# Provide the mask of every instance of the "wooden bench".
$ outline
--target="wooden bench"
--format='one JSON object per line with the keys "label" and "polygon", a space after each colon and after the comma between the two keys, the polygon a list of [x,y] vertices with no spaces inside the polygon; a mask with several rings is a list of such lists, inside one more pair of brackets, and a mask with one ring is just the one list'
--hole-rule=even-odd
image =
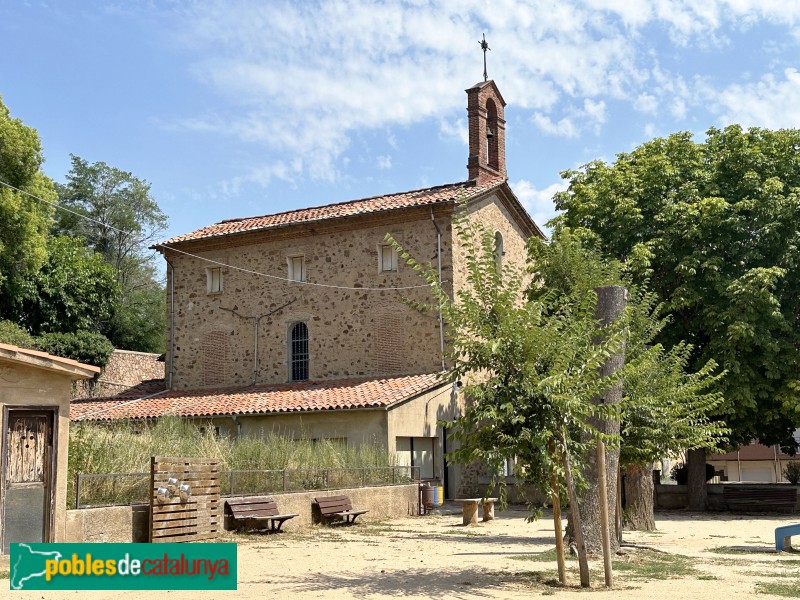
{"label": "wooden bench", "polygon": [[468,525],[477,524],[478,505],[481,505],[482,509],[483,521],[489,521],[494,519],[494,503],[499,500],[496,498],[470,498],[468,499],[456,499],[455,502],[462,503],[463,521],[463,525]]}
{"label": "wooden bench", "polygon": [[315,498],[315,501],[319,507],[320,513],[323,520],[329,520],[342,519],[348,524],[353,524],[358,516],[367,513],[369,510],[354,510],[351,501],[348,496],[341,495],[334,496]]}
{"label": "wooden bench", "polygon": [[738,510],[746,511],[769,512],[774,511],[791,512],[795,510],[797,499],[797,491],[795,487],[777,485],[769,487],[760,487],[740,486],[736,484],[726,484],[723,488],[723,502],[727,508],[733,511]]}
{"label": "wooden bench", "polygon": [[226,509],[226,513],[231,515],[236,523],[245,525],[249,522],[267,522],[269,525],[269,531],[276,532],[280,531],[281,527],[284,522],[299,515],[296,514],[280,514],[274,499],[269,497],[249,497],[247,498],[229,499],[225,501]]}
{"label": "wooden bench", "polygon": [[775,544],[777,552],[792,548],[791,543],[791,537],[795,535],[800,535],[800,523],[777,527],[775,530]]}

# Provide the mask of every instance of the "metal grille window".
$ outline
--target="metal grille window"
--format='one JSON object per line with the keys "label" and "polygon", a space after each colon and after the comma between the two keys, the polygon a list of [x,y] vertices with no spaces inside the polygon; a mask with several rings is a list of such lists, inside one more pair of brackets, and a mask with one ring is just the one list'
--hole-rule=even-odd
{"label": "metal grille window", "polygon": [[291,330],[290,337],[290,357],[291,381],[301,381],[308,380],[309,376],[309,340],[308,329],[305,323],[300,322],[294,325]]}

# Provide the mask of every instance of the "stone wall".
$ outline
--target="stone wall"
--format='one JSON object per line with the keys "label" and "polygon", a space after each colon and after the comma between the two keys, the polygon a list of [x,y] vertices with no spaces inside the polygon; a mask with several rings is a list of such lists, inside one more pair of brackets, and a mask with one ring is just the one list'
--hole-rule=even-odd
{"label": "stone wall", "polygon": [[[436,371],[442,368],[437,314],[421,314],[403,300],[427,303],[433,299],[427,287],[417,273],[399,259],[397,272],[379,272],[378,250],[388,232],[417,260],[437,264],[437,238],[429,207],[315,224],[208,242],[186,247],[191,253],[245,270],[222,267],[222,293],[208,293],[206,272],[214,264],[184,254],[166,253],[174,267],[175,337],[173,384],[178,389],[189,389],[221,384],[282,383],[289,380],[289,332],[296,323],[305,322],[309,335],[309,377],[314,380],[364,376],[394,375]],[[452,281],[449,242],[449,210],[439,209],[436,220],[443,232],[443,278]],[[287,281],[290,256],[304,257],[307,281],[321,286]],[[256,327],[258,338],[258,361],[255,357]],[[393,291],[373,288],[413,288]]]}
{"label": "stone wall", "polygon": [[[335,495],[349,495],[355,509],[366,509],[370,512],[359,517],[359,521],[372,521],[418,514],[418,484],[403,485],[280,494],[273,495],[282,514],[297,513],[297,517],[285,522],[282,529],[289,531],[305,529],[317,522],[311,505],[315,497]],[[147,542],[149,531],[149,505],[134,505],[70,510],[66,511],[66,542]],[[235,529],[235,524],[227,517],[224,521],[225,530]]]}
{"label": "stone wall", "polygon": [[159,354],[137,352],[122,350],[114,350],[109,359],[108,363],[97,378],[78,382],[73,387],[72,398],[101,397],[112,396],[133,387],[146,380],[164,378],[165,363],[159,360]]}

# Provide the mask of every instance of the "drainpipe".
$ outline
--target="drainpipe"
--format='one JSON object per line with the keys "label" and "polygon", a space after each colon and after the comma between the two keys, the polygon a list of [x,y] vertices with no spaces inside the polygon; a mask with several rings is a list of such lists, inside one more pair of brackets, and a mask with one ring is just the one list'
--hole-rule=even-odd
{"label": "drainpipe", "polygon": [[257,380],[257,375],[259,366],[258,357],[258,352],[259,346],[258,342],[259,334],[259,327],[261,319],[267,317],[271,316],[295,302],[298,298],[294,298],[281,306],[267,313],[257,316],[246,316],[239,314],[236,310],[225,307],[219,307],[220,309],[231,313],[242,319],[255,319],[254,340],[254,356],[253,379],[251,385],[255,385]]}
{"label": "drainpipe", "polygon": [[[435,220],[433,208],[431,206],[431,219],[437,233],[437,250],[438,276],[439,284],[442,285],[442,235],[439,227]],[[445,348],[443,326],[443,319],[441,302],[440,301],[438,312],[440,346],[441,370],[445,371]]]}
{"label": "drainpipe", "polygon": [[172,388],[174,369],[174,305],[174,266],[165,255],[165,259],[170,268],[170,334],[169,357],[169,369],[167,385],[167,389],[171,390]]}
{"label": "drainpipe", "polygon": [[271,316],[295,302],[296,297],[283,305],[270,312],[259,316],[255,318],[254,347],[254,362],[253,385],[255,385],[257,380],[257,375],[259,367],[258,349],[259,331],[260,319]]}

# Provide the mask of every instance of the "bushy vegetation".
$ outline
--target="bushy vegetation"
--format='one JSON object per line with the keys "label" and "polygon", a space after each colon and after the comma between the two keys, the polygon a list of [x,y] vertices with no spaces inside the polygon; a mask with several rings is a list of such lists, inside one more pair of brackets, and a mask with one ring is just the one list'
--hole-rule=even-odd
{"label": "bushy vegetation", "polygon": [[103,334],[83,330],[72,333],[45,333],[39,336],[32,336],[23,328],[8,320],[0,320],[0,342],[14,345],[23,348],[43,351],[58,356],[101,367],[105,367],[114,348],[110,341]]}
{"label": "bushy vegetation", "polygon": [[[307,437],[294,438],[280,431],[264,432],[263,436],[217,436],[211,427],[204,428],[176,417],[166,417],[153,424],[119,422],[108,425],[74,423],[71,428],[69,454],[69,485],[74,487],[77,474],[132,473],[149,473],[151,456],[203,457],[220,459],[220,471],[260,471],[256,473],[236,473],[232,492],[230,476],[221,478],[222,493],[262,493],[290,490],[347,487],[351,485],[387,483],[398,479],[391,469],[377,470],[366,475],[360,472],[348,473],[344,470],[371,467],[392,467],[397,465],[396,456],[377,444],[366,444],[357,448],[340,443],[336,440],[314,440]],[[143,501],[148,498],[149,477],[139,477],[83,480],[81,496],[83,504],[95,504]],[[69,493],[69,502],[74,507],[75,491],[73,487]],[[263,474],[267,470],[275,470],[274,474]],[[288,475],[278,472],[292,469]]]}
{"label": "bushy vegetation", "polygon": [[790,461],[785,465],[783,472],[784,477],[793,485],[797,485],[800,480],[800,461]]}

